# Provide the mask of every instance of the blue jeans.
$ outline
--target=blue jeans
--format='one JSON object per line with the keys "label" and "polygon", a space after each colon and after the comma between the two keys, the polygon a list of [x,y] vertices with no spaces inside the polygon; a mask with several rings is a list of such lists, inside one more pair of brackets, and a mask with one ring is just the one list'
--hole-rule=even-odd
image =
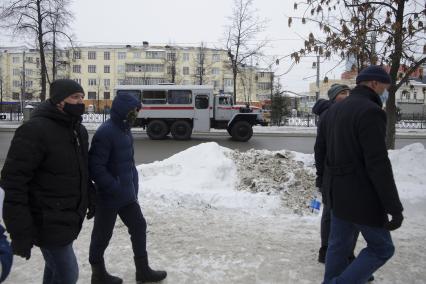
{"label": "blue jeans", "polygon": [[[382,228],[356,224],[337,218],[332,212],[331,217],[331,229],[325,267],[324,284],[333,283],[341,283],[350,284],[355,283],[364,284],[373,273],[382,266],[391,258],[395,250],[389,230]],[[353,239],[358,230],[367,242],[367,247],[361,250],[358,256],[354,261],[350,263],[347,257],[353,248]]]}
{"label": "blue jeans", "polygon": [[73,250],[72,243],[62,247],[40,247],[41,251],[45,260],[45,266],[43,280],[43,284],[74,284],[77,282],[79,273],[77,261],[76,257]]}

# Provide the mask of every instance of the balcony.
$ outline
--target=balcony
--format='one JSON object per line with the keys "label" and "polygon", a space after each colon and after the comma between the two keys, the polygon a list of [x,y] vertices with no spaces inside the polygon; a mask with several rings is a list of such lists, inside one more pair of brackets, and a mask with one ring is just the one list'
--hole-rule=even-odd
{"label": "balcony", "polygon": [[402,99],[397,99],[397,103],[401,103],[416,104],[423,104],[425,103],[425,99],[414,99],[404,98],[400,98]]}

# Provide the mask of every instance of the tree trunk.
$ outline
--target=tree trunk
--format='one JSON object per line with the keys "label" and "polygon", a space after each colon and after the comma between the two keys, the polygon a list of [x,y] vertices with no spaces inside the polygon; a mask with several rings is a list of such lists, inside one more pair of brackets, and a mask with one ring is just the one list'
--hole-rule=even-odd
{"label": "tree trunk", "polygon": [[396,89],[396,85],[398,77],[398,71],[400,66],[400,62],[402,57],[403,47],[403,33],[402,28],[404,17],[404,9],[405,1],[399,1],[395,18],[395,24],[396,24],[394,40],[395,40],[395,51],[391,58],[391,68],[389,74],[392,80],[392,84],[389,91],[389,96],[388,100],[386,104],[387,120],[386,143],[388,149],[395,149],[395,135],[396,113],[395,97]]}
{"label": "tree trunk", "polygon": [[38,0],[37,2],[38,30],[38,40],[40,57],[41,71],[40,73],[41,77],[41,82],[40,101],[43,101],[42,102],[46,100],[46,75],[47,71],[46,64],[44,49],[43,33],[43,29],[42,24],[43,21],[41,13],[41,0]]}
{"label": "tree trunk", "polygon": [[237,87],[237,70],[234,69],[233,72],[233,90],[234,104],[238,103],[237,102],[237,91],[236,93]]}

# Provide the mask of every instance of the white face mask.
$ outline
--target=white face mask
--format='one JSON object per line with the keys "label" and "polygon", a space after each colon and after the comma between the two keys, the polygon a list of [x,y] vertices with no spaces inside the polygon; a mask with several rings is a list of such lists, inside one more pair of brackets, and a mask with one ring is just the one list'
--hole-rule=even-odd
{"label": "white face mask", "polygon": [[386,88],[380,96],[382,103],[385,103],[387,100],[389,96],[388,90]]}

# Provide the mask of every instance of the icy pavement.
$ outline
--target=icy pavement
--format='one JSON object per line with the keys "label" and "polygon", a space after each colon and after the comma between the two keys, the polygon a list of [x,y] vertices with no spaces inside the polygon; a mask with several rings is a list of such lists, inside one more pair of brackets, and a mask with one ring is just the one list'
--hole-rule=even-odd
{"label": "icy pavement", "polygon": [[[148,225],[148,250],[153,268],[165,268],[168,272],[168,279],[162,283],[176,284],[187,283],[227,283],[321,283],[324,267],[317,262],[317,251],[320,245],[319,230],[320,216],[304,212],[301,204],[302,212],[295,214],[293,205],[302,203],[285,203],[281,196],[286,187],[291,191],[298,187],[305,201],[314,189],[304,187],[312,184],[313,170],[313,156],[287,151],[272,152],[266,151],[249,151],[247,155],[221,147],[215,143],[206,143],[188,149],[163,161],[139,166],[141,185],[139,197]],[[395,256],[381,269],[375,273],[376,283],[426,283],[426,230],[425,226],[426,206],[426,151],[421,144],[414,144],[390,153],[396,180],[405,209],[405,220],[402,228],[392,233],[396,248]],[[123,277],[126,283],[134,283],[134,268],[130,243],[126,228],[121,222],[117,222],[114,235],[106,254],[106,262],[110,272]],[[29,262],[16,257],[10,278],[4,283],[41,283],[43,269],[40,251],[35,248]],[[94,223],[90,220],[85,222],[79,238],[74,244],[80,267],[80,283],[90,283],[90,267],[87,260],[91,229]],[[257,190],[238,189],[250,175],[256,181]],[[266,168],[265,175],[273,178],[261,185],[258,174]],[[281,171],[271,172],[274,164],[287,172],[288,179],[280,176]],[[257,166],[245,167],[241,161],[258,161]],[[274,186],[283,181],[282,189],[267,190],[267,185]],[[360,240],[357,249],[361,248],[364,243]],[[276,184],[271,181],[278,177]]]}

